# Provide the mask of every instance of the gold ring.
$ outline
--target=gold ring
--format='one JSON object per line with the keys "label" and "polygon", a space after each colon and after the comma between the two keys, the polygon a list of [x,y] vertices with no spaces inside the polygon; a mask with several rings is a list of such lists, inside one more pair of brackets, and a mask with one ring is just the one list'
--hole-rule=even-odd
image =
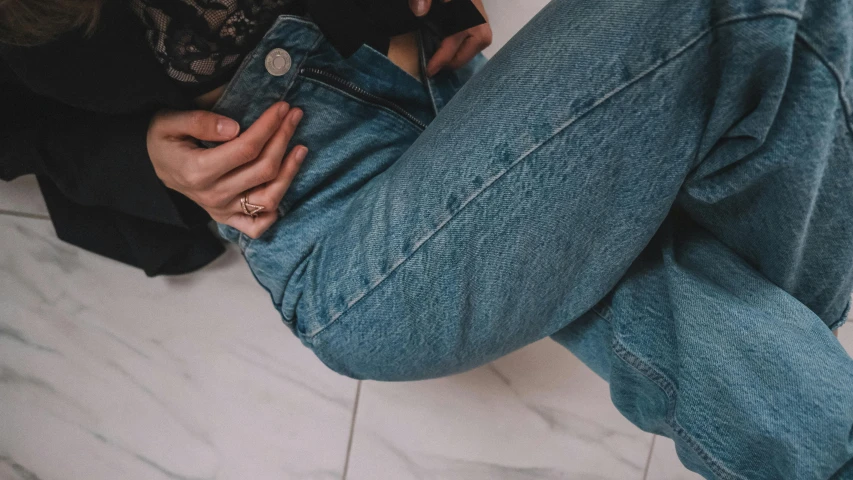
{"label": "gold ring", "polygon": [[240,203],[244,214],[253,218],[257,217],[259,212],[264,211],[265,207],[261,205],[256,205],[249,202],[248,199],[247,194],[244,194],[240,199]]}

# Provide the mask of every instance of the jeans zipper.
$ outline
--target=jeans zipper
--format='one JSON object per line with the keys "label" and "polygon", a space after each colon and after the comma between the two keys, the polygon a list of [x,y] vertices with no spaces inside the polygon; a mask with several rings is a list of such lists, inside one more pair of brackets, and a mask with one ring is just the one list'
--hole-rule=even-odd
{"label": "jeans zipper", "polygon": [[388,100],[373,94],[356,85],[348,80],[328,71],[315,68],[303,67],[298,71],[304,77],[327,82],[333,86],[349,93],[363,100],[388,109],[402,116],[422,129],[426,129],[426,124],[396,104]]}

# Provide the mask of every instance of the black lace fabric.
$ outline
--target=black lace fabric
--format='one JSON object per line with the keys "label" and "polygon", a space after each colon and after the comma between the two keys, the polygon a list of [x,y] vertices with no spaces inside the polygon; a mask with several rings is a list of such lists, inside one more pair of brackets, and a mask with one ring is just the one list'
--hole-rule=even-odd
{"label": "black lace fabric", "polygon": [[207,86],[212,88],[226,82],[229,74],[237,67],[242,58],[266,32],[278,16],[285,13],[300,14],[301,9],[296,0],[129,0],[133,10],[146,26],[148,42],[169,76],[186,86],[200,89],[199,93]]}

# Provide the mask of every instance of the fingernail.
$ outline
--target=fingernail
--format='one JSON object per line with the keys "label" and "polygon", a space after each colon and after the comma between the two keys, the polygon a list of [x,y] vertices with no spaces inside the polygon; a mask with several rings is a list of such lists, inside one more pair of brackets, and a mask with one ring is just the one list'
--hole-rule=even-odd
{"label": "fingernail", "polygon": [[430,77],[432,77],[436,75],[440,69],[439,68],[435,66],[430,66],[432,67],[428,67],[427,74]]}
{"label": "fingernail", "polygon": [[297,147],[297,151],[295,153],[295,160],[298,162],[302,162],[306,156],[308,151],[307,147],[302,146],[298,146],[300,147]]}
{"label": "fingernail", "polygon": [[285,102],[283,102],[279,107],[278,112],[279,116],[283,119],[285,115],[286,115],[290,108],[289,104]]}
{"label": "fingernail", "polygon": [[303,112],[299,109],[295,109],[293,113],[291,115],[291,122],[295,125],[299,123],[303,115]]}
{"label": "fingernail", "polygon": [[230,138],[234,136],[238,133],[239,129],[239,125],[235,121],[228,119],[219,119],[216,126],[217,132],[219,135],[225,138]]}
{"label": "fingernail", "polygon": [[412,5],[413,13],[417,16],[422,16],[427,14],[428,10],[428,4],[427,0],[412,0]]}

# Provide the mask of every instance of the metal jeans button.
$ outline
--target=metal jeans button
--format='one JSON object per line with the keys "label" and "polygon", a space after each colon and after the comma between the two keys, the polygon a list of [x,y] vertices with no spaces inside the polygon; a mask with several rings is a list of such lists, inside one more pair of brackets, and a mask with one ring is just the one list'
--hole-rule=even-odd
{"label": "metal jeans button", "polygon": [[285,49],[277,48],[270,51],[266,57],[265,62],[266,69],[272,76],[282,76],[288,72],[292,63],[289,53]]}

